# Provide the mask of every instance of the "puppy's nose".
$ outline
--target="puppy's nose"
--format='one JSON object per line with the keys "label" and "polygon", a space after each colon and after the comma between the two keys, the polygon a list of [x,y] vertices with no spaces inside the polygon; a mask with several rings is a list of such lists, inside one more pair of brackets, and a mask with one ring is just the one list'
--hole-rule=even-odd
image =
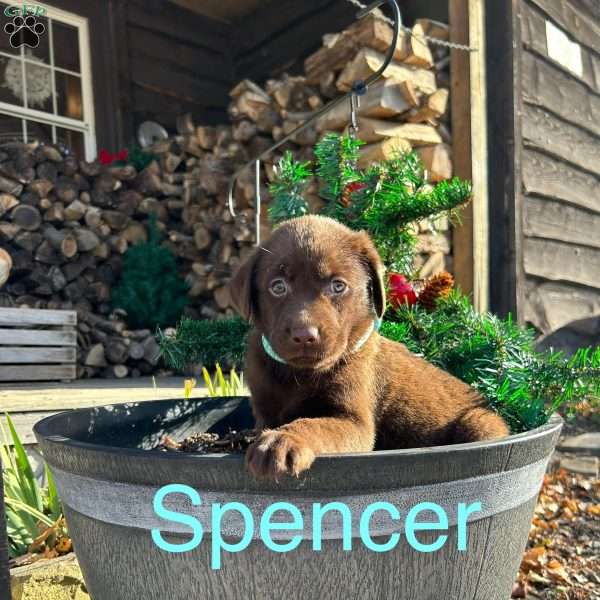
{"label": "puppy's nose", "polygon": [[298,328],[293,328],[291,334],[293,342],[299,345],[312,344],[316,344],[319,340],[319,332],[317,327],[311,326],[306,327],[302,327]]}

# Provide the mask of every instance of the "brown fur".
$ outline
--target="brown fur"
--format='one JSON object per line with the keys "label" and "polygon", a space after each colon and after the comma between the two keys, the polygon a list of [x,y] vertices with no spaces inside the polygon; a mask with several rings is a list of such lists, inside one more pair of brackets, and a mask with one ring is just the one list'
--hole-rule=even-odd
{"label": "brown fur", "polygon": [[[352,231],[331,219],[311,216],[289,221],[278,227],[263,247],[256,250],[236,273],[231,284],[233,302],[239,313],[254,324],[247,353],[246,370],[257,426],[263,432],[247,453],[246,464],[255,475],[274,478],[284,474],[296,475],[309,468],[318,454],[405,448],[475,441],[506,436],[509,432],[503,420],[486,406],[484,400],[469,386],[411,353],[404,346],[373,333],[358,351],[353,350],[369,327],[375,314],[382,316],[385,306],[382,262],[366,233]],[[287,364],[276,362],[264,352],[261,342],[262,333]],[[288,291],[276,297],[269,289],[274,280],[284,280]],[[340,294],[340,283],[331,288],[333,280],[346,282],[348,288]],[[283,290],[279,281],[272,290],[278,293]]]}

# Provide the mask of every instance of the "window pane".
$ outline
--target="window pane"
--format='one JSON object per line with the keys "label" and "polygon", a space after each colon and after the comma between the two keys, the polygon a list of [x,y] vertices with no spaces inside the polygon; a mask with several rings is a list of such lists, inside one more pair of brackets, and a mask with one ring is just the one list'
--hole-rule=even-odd
{"label": "window pane", "polygon": [[22,62],[19,58],[12,58],[2,57],[0,60],[0,101],[23,106],[24,102],[23,87]]}
{"label": "window pane", "polygon": [[79,77],[69,75],[55,70],[58,111],[59,115],[79,120],[83,120],[83,109],[81,85],[81,81]]}
{"label": "window pane", "polygon": [[[48,19],[45,17],[29,15],[26,21],[26,28],[28,25],[28,34],[29,38],[25,41],[29,42],[25,47],[25,54],[40,59],[46,64],[50,64],[49,38]],[[35,46],[36,41],[38,45]]]}
{"label": "window pane", "polygon": [[63,128],[57,127],[56,130],[57,140],[57,144],[62,144],[80,159],[85,159],[85,150],[83,133]]}
{"label": "window pane", "polygon": [[57,21],[53,19],[53,32],[54,56],[55,66],[77,72],[80,72],[78,30],[75,28]]}
{"label": "window pane", "polygon": [[46,143],[52,143],[52,126],[50,125],[30,120],[26,120],[27,130],[27,135],[28,143],[35,140]]}
{"label": "window pane", "polygon": [[25,67],[26,71],[27,93],[27,107],[53,113],[52,90],[52,79],[51,70],[47,67],[38,64],[26,63]]}
{"label": "window pane", "polygon": [[[0,51],[9,53],[11,54],[20,55],[21,52],[20,47],[16,48],[10,44],[11,34],[6,33],[4,30],[5,25],[13,22],[13,17],[9,17],[4,15],[4,11],[9,4],[2,2],[0,5],[0,11],[2,11],[2,19],[0,19],[1,26],[0,27]],[[12,41],[16,43],[16,39]]]}
{"label": "window pane", "polygon": [[22,121],[23,120],[6,115],[0,114],[0,142],[5,142],[18,140],[23,141],[23,134]]}

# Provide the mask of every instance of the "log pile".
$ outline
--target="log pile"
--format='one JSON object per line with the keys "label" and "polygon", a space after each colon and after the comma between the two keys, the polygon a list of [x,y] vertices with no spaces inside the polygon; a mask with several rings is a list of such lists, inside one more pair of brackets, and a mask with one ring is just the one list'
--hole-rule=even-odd
{"label": "log pile", "polygon": [[[212,318],[233,314],[226,284],[237,265],[252,251],[254,240],[254,173],[243,173],[234,192],[238,216],[235,220],[227,209],[228,182],[235,169],[287,135],[313,111],[348,89],[354,79],[367,77],[379,64],[391,38],[391,28],[371,15],[341,34],[325,36],[323,47],[305,61],[305,75],[267,81],[263,88],[245,79],[231,91],[230,124],[214,127],[196,126],[187,115],[180,116],[176,135],[151,147],[155,160],[140,173],[132,166],[102,166],[97,162],[81,162],[64,148],[34,143],[6,143],[0,146],[0,305],[78,310],[79,375],[121,377],[151,373],[157,370],[157,348],[150,330],[130,331],[124,315],[111,309],[111,291],[120,277],[123,256],[130,246],[147,238],[148,217],[154,214],[165,243],[179,260],[180,272],[189,284],[190,304],[185,312],[195,318]],[[359,136],[368,142],[360,159],[365,162],[387,158],[399,149],[417,148],[433,182],[452,176],[448,122],[448,54],[445,48],[430,46],[419,37],[403,36],[387,76],[361,98]],[[267,183],[273,176],[273,166],[288,147],[300,159],[311,160],[314,143],[327,131],[343,131],[349,121],[349,104],[326,116],[316,127],[306,130],[266,160],[263,196],[268,202]],[[448,224],[444,219],[438,223],[420,222],[419,262],[424,278],[443,269],[451,269]],[[447,27],[424,19],[416,23],[414,32],[447,39]],[[321,206],[315,186],[308,194],[313,211]],[[269,232],[265,209],[263,236]]]}
{"label": "log pile", "polygon": [[102,166],[97,162],[80,162],[64,149],[49,145],[13,142],[0,145],[0,283],[0,305],[58,309],[75,309],[78,313],[78,348],[79,376],[125,377],[155,372],[158,362],[158,349],[151,330],[133,331],[127,328],[125,315],[111,308],[111,289],[118,283],[124,254],[131,245],[147,239],[149,216],[154,214],[165,243],[178,258],[180,273],[189,283],[191,300],[186,314],[195,318],[213,318],[223,314],[232,314],[226,284],[233,268],[252,247],[252,226],[234,220],[224,206],[225,189],[232,167],[230,159],[204,151],[187,148],[193,137],[180,135],[155,147],[156,159],[139,174],[133,166]]}
{"label": "log pile", "polygon": [[[450,178],[453,174],[449,112],[449,52],[447,47],[428,43],[423,36],[448,41],[448,25],[422,18],[415,23],[411,34],[402,33],[393,61],[382,78],[360,100],[358,137],[367,143],[361,151],[361,166],[393,157],[398,151],[416,150],[428,171],[429,180],[433,183]],[[354,81],[364,80],[380,67],[392,38],[392,28],[379,18],[376,11],[341,33],[325,35],[322,48],[305,60],[304,76],[288,77],[267,81],[263,89],[247,79],[231,90],[232,101],[229,110],[232,120],[234,146],[229,146],[230,153],[250,158],[260,149],[290,133],[312,113],[334,98],[350,90]],[[424,222],[418,225],[422,236],[418,263],[424,278],[444,269],[451,270],[450,239],[447,220],[435,224]],[[322,118],[315,126],[301,132],[283,150],[290,148],[299,159],[312,160],[311,148],[328,131],[342,132],[348,127],[350,120],[350,104],[344,103]],[[241,199],[245,206],[252,206],[253,189],[249,172],[247,184],[242,186]],[[282,154],[278,151],[266,164],[267,177],[272,178],[272,165]],[[314,189],[310,199],[313,210],[321,205]],[[203,131],[201,137],[216,137]]]}

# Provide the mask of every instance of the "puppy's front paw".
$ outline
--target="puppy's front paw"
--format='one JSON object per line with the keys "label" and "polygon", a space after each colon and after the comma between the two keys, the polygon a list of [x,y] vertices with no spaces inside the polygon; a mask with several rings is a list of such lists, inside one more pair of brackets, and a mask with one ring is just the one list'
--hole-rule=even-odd
{"label": "puppy's front paw", "polygon": [[275,430],[265,430],[260,436],[249,448],[246,454],[246,467],[257,477],[276,479],[284,475],[292,475],[297,477],[301,472],[309,468],[315,460],[315,454],[299,437],[287,432]]}

